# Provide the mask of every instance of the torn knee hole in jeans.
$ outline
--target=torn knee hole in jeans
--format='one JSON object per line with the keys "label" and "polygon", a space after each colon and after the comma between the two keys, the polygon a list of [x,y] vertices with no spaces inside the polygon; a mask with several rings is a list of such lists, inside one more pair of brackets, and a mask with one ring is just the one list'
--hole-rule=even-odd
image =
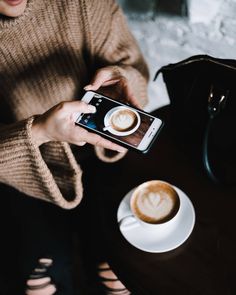
{"label": "torn knee hole in jeans", "polygon": [[48,269],[52,266],[53,262],[53,260],[49,258],[40,258],[37,265],[32,272],[29,277],[29,278],[26,283],[26,295],[50,295],[55,293],[56,292],[56,288],[54,284],[52,282],[51,278],[48,274]]}

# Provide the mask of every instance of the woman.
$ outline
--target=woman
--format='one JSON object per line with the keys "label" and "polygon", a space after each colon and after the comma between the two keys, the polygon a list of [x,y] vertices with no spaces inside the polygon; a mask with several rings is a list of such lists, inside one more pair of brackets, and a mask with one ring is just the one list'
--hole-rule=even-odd
{"label": "woman", "polygon": [[[60,268],[56,263],[68,252],[67,243],[63,249],[63,244],[68,234],[68,228],[64,229],[65,235],[56,235],[57,226],[50,220],[56,217],[59,224],[63,224],[67,209],[79,208],[83,193],[82,182],[82,169],[92,169],[86,164],[91,153],[84,145],[88,143],[95,146],[95,151],[98,158],[106,162],[113,162],[123,157],[126,152],[124,148],[74,125],[74,120],[78,112],[93,113],[97,109],[78,100],[82,97],[83,89],[105,91],[119,99],[124,98],[131,104],[142,107],[147,102],[146,89],[148,74],[146,65],[135,41],[128,29],[120,8],[113,0],[92,1],[72,0],[53,1],[25,0],[0,0],[0,162],[0,182],[3,183],[1,193],[10,204],[12,209],[11,213],[24,230],[18,232],[24,235],[24,247],[19,245],[24,262],[19,265],[25,270],[20,269],[23,281],[27,273],[31,274],[26,294],[53,294],[57,289],[58,295],[63,286],[58,286],[57,269],[65,269],[66,261]],[[110,294],[121,289],[117,294],[129,293],[105,262],[99,269],[99,273],[112,281],[104,280],[105,286],[111,288]],[[51,247],[51,252],[60,248],[60,255],[53,254],[48,258],[42,250],[42,256],[35,262],[35,250],[40,242],[32,243],[35,235],[44,241],[43,246],[56,245]],[[105,149],[109,149],[117,152],[108,157]],[[61,294],[74,294],[72,289],[67,291],[61,291]],[[83,181],[89,183],[90,179],[85,177]],[[41,220],[39,224],[34,223],[36,219]],[[40,218],[46,213],[48,218]],[[64,270],[63,279],[67,275]],[[58,238],[61,242],[57,243]]]}

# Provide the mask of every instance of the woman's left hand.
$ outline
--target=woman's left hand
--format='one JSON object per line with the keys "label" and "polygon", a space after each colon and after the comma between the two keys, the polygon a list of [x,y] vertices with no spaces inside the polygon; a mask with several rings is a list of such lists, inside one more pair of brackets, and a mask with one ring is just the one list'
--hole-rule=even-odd
{"label": "woman's left hand", "polygon": [[102,94],[106,95],[115,99],[123,101],[135,107],[140,108],[141,108],[141,106],[137,99],[134,95],[129,85],[127,78],[126,78],[121,74],[118,66],[108,66],[97,70],[92,80],[89,85],[88,85],[83,88],[87,91],[92,90],[90,91],[95,91],[99,89],[100,88],[102,88],[101,93],[102,91]]}

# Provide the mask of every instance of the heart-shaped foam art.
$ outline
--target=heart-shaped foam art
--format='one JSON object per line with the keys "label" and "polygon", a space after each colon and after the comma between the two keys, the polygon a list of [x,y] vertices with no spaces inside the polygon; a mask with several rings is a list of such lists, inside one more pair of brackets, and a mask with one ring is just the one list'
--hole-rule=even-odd
{"label": "heart-shaped foam art", "polygon": [[137,199],[137,206],[142,213],[148,217],[152,219],[159,220],[163,219],[165,216],[169,215],[172,210],[174,206],[174,202],[173,198],[170,197],[170,195],[163,191],[158,192],[156,193],[147,191],[143,194]]}
{"label": "heart-shaped foam art", "polygon": [[172,218],[177,212],[179,208],[179,198],[177,194],[174,189],[167,184],[163,182],[154,181],[147,185],[142,185],[137,189],[133,203],[133,207],[135,215],[142,220],[149,223],[161,223],[166,221]]}
{"label": "heart-shaped foam art", "polygon": [[131,111],[127,110],[119,110],[112,115],[111,121],[113,126],[116,130],[125,131],[130,129],[133,128],[134,124],[136,124],[136,120],[137,120],[135,113]]}

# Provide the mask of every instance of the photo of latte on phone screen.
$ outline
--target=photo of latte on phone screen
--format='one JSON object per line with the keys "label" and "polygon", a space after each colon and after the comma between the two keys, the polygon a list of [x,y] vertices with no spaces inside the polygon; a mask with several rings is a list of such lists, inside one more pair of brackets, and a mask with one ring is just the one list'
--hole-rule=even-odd
{"label": "photo of latte on phone screen", "polygon": [[127,148],[131,148],[143,152],[147,152],[163,125],[163,123],[160,119],[140,110],[100,94],[92,91],[87,91],[81,100],[96,107],[96,113],[92,114],[79,114],[75,123],[89,130],[99,134]]}

